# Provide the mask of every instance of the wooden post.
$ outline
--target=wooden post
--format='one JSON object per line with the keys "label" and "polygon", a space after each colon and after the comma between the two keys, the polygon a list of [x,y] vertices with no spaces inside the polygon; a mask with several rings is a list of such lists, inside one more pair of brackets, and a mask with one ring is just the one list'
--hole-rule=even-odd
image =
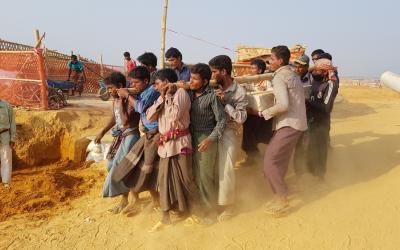
{"label": "wooden post", "polygon": [[161,45],[161,49],[160,54],[161,66],[160,64],[161,69],[165,68],[165,44],[166,28],[167,14],[168,4],[168,0],[164,0],[164,12],[162,20],[162,28]]}
{"label": "wooden post", "polygon": [[48,56],[47,58],[48,52],[47,48],[44,48],[44,57],[45,67],[46,77],[48,74]]}
{"label": "wooden post", "polygon": [[41,81],[40,88],[40,99],[41,103],[40,105],[42,109],[47,110],[48,108],[48,88],[47,83],[46,70],[45,63],[43,55],[43,51],[44,50],[40,49],[41,41],[42,40],[44,36],[40,37],[39,29],[38,31],[36,28],[35,33],[35,38],[36,42],[34,50],[35,55],[36,54],[38,61],[38,66],[39,76]]}
{"label": "wooden post", "polygon": [[38,29],[36,29],[35,32],[35,39],[36,43],[35,44],[35,48],[40,48],[41,44],[40,34]]}
{"label": "wooden post", "polygon": [[127,78],[128,74],[127,66],[127,62],[124,57],[123,61],[124,69],[124,74]]}
{"label": "wooden post", "polygon": [[49,109],[48,108],[48,92],[47,79],[45,69],[45,64],[43,54],[43,50],[39,48],[35,48],[34,50],[38,60],[38,66],[39,74],[41,82],[40,91],[41,108],[45,110]]}
{"label": "wooden post", "polygon": [[100,58],[100,74],[103,79],[104,79],[104,71],[103,58],[101,53]]}

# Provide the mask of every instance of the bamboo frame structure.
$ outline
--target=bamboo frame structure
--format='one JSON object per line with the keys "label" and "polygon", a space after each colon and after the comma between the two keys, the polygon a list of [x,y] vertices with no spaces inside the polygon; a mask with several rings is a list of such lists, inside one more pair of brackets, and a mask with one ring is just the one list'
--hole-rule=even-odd
{"label": "bamboo frame structure", "polygon": [[0,80],[4,80],[17,81],[32,82],[40,83],[42,82],[41,80],[27,79],[18,78],[14,78],[0,77]]}
{"label": "bamboo frame structure", "polygon": [[46,69],[43,51],[40,47],[41,43],[42,38],[43,40],[44,34],[41,38],[40,35],[39,30],[36,29],[35,31],[36,45],[34,51],[37,57],[38,61],[39,74],[41,82],[40,87],[40,93],[41,97],[40,99],[41,103],[41,107],[45,110],[47,110],[49,106],[48,103],[48,89],[47,82]]}
{"label": "bamboo frame structure", "polygon": [[160,64],[161,69],[164,69],[165,67],[165,46],[166,28],[167,15],[168,5],[168,0],[164,0],[164,11],[162,21],[162,26],[161,45],[160,56],[161,66]]}

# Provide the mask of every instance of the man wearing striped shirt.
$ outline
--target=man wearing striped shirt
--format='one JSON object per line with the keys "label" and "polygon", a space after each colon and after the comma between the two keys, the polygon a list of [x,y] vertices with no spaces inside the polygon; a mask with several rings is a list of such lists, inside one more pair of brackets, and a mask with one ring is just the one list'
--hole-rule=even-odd
{"label": "man wearing striped shirt", "polygon": [[218,192],[218,180],[217,157],[218,141],[222,136],[226,122],[225,114],[223,105],[217,97],[214,91],[209,85],[212,73],[208,65],[200,63],[192,67],[191,71],[190,88],[189,95],[192,102],[190,114],[190,127],[192,136],[193,154],[193,173],[199,190],[200,202],[204,209],[205,214],[209,219],[216,220],[216,211]]}

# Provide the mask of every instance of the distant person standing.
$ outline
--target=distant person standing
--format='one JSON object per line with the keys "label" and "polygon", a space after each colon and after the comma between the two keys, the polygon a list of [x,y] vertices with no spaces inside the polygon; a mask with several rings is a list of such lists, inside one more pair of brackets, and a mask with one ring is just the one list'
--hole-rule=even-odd
{"label": "distant person standing", "polygon": [[16,128],[15,117],[13,111],[13,109],[9,103],[1,99],[0,100],[0,149],[1,169],[1,173],[2,183],[5,188],[9,188],[11,182],[12,166],[12,149],[14,145],[16,138]]}
{"label": "distant person standing", "polygon": [[123,53],[126,63],[126,70],[127,76],[136,66],[136,62],[132,59],[131,58],[130,53],[128,52],[124,52],[124,55]]}
{"label": "distant person standing", "polygon": [[182,54],[177,48],[171,47],[166,51],[165,56],[169,65],[176,73],[178,77],[178,81],[182,81],[187,82],[190,80],[191,73],[189,67],[185,65],[182,61]]}
{"label": "distant person standing", "polygon": [[71,59],[68,63],[67,66],[69,71],[68,73],[68,77],[67,81],[71,81],[70,80],[72,76],[72,81],[75,85],[73,89],[72,90],[72,95],[74,95],[76,90],[77,91],[78,91],[80,97],[82,93],[84,86],[83,87],[85,80],[86,82],[86,77],[83,62],[79,61],[76,55],[71,55]]}

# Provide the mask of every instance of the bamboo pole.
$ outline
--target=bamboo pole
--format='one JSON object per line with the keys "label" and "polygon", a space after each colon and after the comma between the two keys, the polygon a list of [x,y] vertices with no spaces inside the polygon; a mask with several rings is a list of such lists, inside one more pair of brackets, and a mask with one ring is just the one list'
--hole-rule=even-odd
{"label": "bamboo pole", "polygon": [[36,55],[38,59],[39,74],[41,82],[40,87],[41,99],[40,97],[41,103],[41,108],[43,108],[45,110],[49,109],[48,108],[48,90],[46,74],[45,69],[45,65],[43,55],[43,50],[39,48],[36,48],[35,51]]}
{"label": "bamboo pole", "polygon": [[11,51],[0,51],[0,53],[9,54],[16,54],[31,53],[35,53],[32,51],[22,51],[24,50],[18,51],[13,51],[9,50]]}
{"label": "bamboo pole", "polygon": [[161,69],[165,68],[165,45],[166,27],[167,16],[168,4],[168,0],[164,0],[164,11],[162,21],[162,28],[161,45],[160,57],[161,63]]}
{"label": "bamboo pole", "polygon": [[34,48],[39,48],[41,47],[41,43],[44,38],[46,33],[44,32],[42,36],[40,36],[39,30],[36,29],[35,32],[35,38],[36,42]]}
{"label": "bamboo pole", "polygon": [[124,69],[124,73],[127,78],[128,75],[127,62],[124,57],[123,61]]}
{"label": "bamboo pole", "polygon": [[104,72],[103,57],[101,53],[100,58],[100,74],[103,79],[104,77]]}
{"label": "bamboo pole", "polygon": [[40,34],[38,29],[35,29],[35,38],[36,42],[35,44],[35,48],[39,48],[41,45]]}
{"label": "bamboo pole", "polygon": [[[254,83],[265,80],[271,80],[273,76],[273,74],[271,73],[265,73],[267,74],[263,74],[251,76],[244,76],[236,77],[234,78],[235,82],[240,83],[238,84],[249,83]],[[182,83],[179,82],[174,84],[179,88],[189,89],[189,82],[183,83]],[[128,88],[128,91],[132,94],[137,94],[137,90],[134,88]],[[217,87],[217,83],[214,81],[210,81],[210,86],[215,87]]]}
{"label": "bamboo pole", "polygon": [[34,51],[37,57],[38,61],[38,69],[41,82],[40,87],[40,93],[41,97],[40,99],[41,103],[40,105],[42,109],[47,110],[48,108],[48,88],[47,83],[46,70],[45,63],[43,55],[43,50],[39,48],[42,40],[44,36],[43,35],[40,39],[40,34],[38,30],[35,31],[36,45]]}
{"label": "bamboo pole", "polygon": [[36,42],[34,51],[37,57],[38,61],[38,69],[41,82],[40,86],[40,90],[41,98],[40,97],[41,104],[40,104],[42,109],[47,110],[48,108],[48,88],[47,83],[46,70],[45,63],[43,55],[43,51],[40,47],[42,38],[43,40],[44,34],[41,38],[40,35],[39,30],[35,29],[35,38]]}
{"label": "bamboo pole", "polygon": [[46,48],[44,48],[44,56],[45,68],[46,76],[49,75],[48,72],[48,55],[47,57],[48,49]]}
{"label": "bamboo pole", "polygon": [[0,80],[4,80],[17,81],[33,82],[41,83],[43,81],[39,80],[29,79],[16,78],[12,78],[0,77]]}
{"label": "bamboo pole", "polygon": [[235,67],[244,67],[248,68],[251,67],[251,64],[247,64],[233,63],[232,66]]}
{"label": "bamboo pole", "polygon": [[271,73],[265,73],[267,74],[262,74],[250,76],[242,76],[236,77],[234,78],[236,82],[240,84],[245,83],[253,83],[262,81],[266,80],[270,80],[273,78],[273,74]]}

